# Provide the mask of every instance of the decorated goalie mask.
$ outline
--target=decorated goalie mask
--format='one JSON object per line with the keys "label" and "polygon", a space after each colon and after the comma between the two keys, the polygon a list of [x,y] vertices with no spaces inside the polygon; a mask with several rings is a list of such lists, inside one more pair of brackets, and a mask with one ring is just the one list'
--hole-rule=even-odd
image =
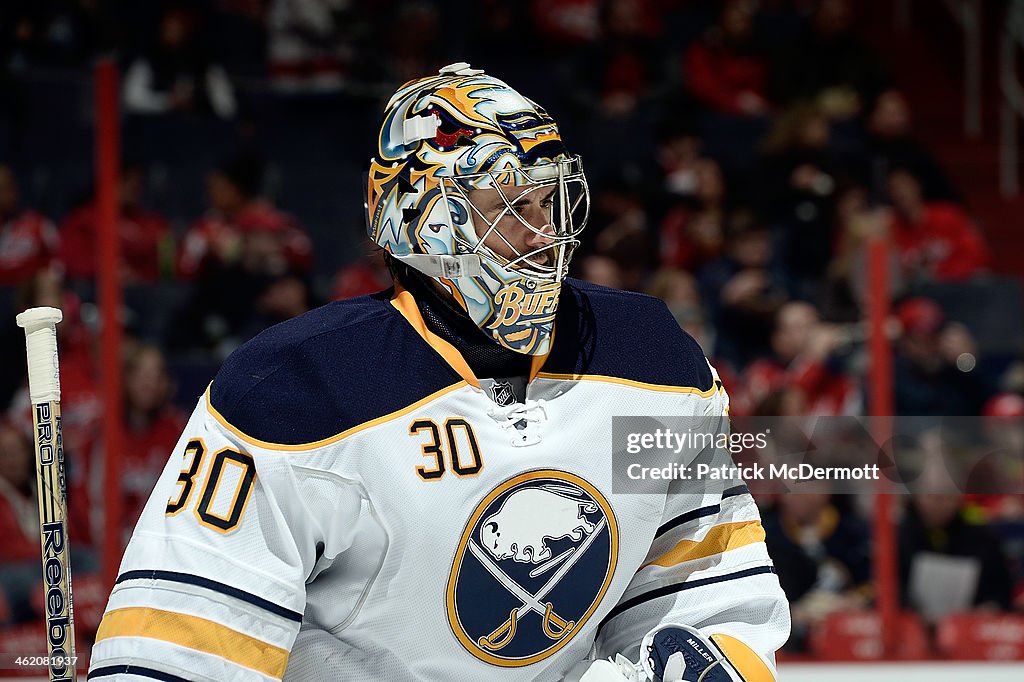
{"label": "decorated goalie mask", "polygon": [[367,179],[366,206],[370,238],[397,259],[436,280],[481,329],[503,347],[525,354],[538,355],[548,353],[560,287],[589,212],[589,195],[579,156],[568,155],[555,124],[546,111],[502,82],[462,63],[443,68],[438,75],[407,83],[390,99]]}

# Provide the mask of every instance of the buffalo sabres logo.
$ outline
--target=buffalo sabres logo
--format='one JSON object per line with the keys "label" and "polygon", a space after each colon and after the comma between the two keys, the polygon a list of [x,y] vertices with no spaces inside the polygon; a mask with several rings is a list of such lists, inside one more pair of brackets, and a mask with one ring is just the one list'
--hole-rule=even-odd
{"label": "buffalo sabres logo", "polygon": [[447,611],[453,632],[465,648],[476,657],[491,664],[507,667],[525,666],[546,659],[567,644],[578,633],[597,608],[611,581],[617,560],[618,530],[610,505],[596,488],[578,476],[557,470],[537,470],[518,475],[497,487],[478,505],[467,524],[454,561],[447,588]]}

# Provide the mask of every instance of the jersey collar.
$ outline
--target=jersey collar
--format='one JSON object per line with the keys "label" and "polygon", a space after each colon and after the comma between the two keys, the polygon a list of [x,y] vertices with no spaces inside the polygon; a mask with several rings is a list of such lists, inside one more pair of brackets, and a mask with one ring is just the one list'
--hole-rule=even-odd
{"label": "jersey collar", "polygon": [[[441,355],[444,360],[469,384],[479,389],[481,384],[464,358],[452,344],[432,331],[427,325],[423,318],[413,295],[396,280],[395,285],[395,292],[390,302],[428,345]],[[551,351],[547,354],[532,357],[529,381],[530,383],[539,373]],[[550,347],[555,343],[553,332]]]}

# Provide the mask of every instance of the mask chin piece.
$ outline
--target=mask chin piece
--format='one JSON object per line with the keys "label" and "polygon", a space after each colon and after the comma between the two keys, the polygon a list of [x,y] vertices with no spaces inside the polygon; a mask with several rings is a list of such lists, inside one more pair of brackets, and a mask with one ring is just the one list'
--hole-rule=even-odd
{"label": "mask chin piece", "polygon": [[427,276],[454,279],[482,276],[482,270],[479,256],[475,254],[447,255],[419,254],[408,254],[403,256],[393,255],[395,259],[403,262]]}

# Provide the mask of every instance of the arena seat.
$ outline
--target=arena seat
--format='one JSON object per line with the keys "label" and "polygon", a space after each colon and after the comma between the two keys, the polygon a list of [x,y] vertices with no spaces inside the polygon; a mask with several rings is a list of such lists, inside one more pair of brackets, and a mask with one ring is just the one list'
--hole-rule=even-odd
{"label": "arena seat", "polygon": [[[869,611],[839,612],[830,614],[813,630],[809,642],[812,656],[818,660],[839,661],[878,660],[885,657],[880,617],[877,613]],[[915,613],[900,613],[896,638],[897,646],[890,660],[912,660],[926,658],[929,653],[928,638],[924,625]]]}
{"label": "arena seat", "polygon": [[961,660],[1024,660],[1024,616],[1004,613],[990,613],[968,612],[948,615],[938,623],[936,634],[936,643],[939,653],[946,658]]}

